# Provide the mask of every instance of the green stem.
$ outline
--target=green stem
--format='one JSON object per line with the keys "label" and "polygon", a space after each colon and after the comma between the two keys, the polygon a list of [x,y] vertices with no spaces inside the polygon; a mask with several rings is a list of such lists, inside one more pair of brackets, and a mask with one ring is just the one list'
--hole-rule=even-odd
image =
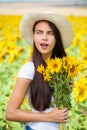
{"label": "green stem", "polygon": [[[59,124],[59,130],[67,130],[66,125],[66,123],[62,122]],[[63,103],[60,107],[60,109],[63,109]]]}
{"label": "green stem", "polygon": [[66,130],[66,123],[62,122],[61,122],[59,126],[59,130]]}

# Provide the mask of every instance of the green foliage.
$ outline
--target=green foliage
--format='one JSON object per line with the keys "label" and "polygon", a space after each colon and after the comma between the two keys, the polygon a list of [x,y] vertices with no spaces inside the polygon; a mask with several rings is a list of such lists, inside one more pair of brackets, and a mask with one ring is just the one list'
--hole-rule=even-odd
{"label": "green foliage", "polygon": [[59,76],[56,72],[53,76],[52,80],[49,82],[49,86],[52,87],[53,87],[54,93],[53,92],[54,98],[54,105],[55,103],[57,107],[60,108],[60,109],[65,107],[66,108],[70,109],[71,107],[70,98],[69,97],[71,93],[70,84],[69,85],[70,80],[71,79],[67,78],[67,74],[65,73],[59,74]]}
{"label": "green foliage", "polygon": [[[7,104],[9,100],[10,96],[12,92],[13,86],[14,88],[16,76],[19,69],[22,65],[24,61],[28,56],[29,51],[28,48],[27,44],[23,41],[21,41],[17,43],[19,47],[20,46],[24,46],[25,47],[25,51],[21,53],[21,54],[18,59],[14,61],[14,62],[10,64],[8,61],[9,60],[5,60],[1,63],[0,64],[0,130],[21,130],[23,129],[23,125],[22,123],[18,123],[9,121],[6,120],[6,114]],[[23,109],[27,108],[27,104],[25,106],[21,106],[23,107]]]}
{"label": "green foliage", "polygon": [[87,130],[87,101],[86,101],[83,103],[77,104],[73,96],[73,92],[72,94],[71,103],[72,104],[72,108],[70,112],[69,125],[69,130]]}

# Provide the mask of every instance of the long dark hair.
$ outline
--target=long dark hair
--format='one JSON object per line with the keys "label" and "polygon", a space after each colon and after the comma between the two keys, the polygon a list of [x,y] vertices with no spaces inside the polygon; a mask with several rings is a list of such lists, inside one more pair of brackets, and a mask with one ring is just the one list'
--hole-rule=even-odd
{"label": "long dark hair", "polygon": [[[34,43],[33,50],[33,61],[35,68],[35,73],[34,78],[31,83],[30,86],[30,98],[32,106],[37,110],[42,111],[49,107],[51,103],[52,93],[53,92],[49,86],[48,86],[47,82],[44,82],[42,75],[37,72],[37,70],[36,70],[38,65],[43,64],[45,67],[45,63],[40,52],[37,49]],[[63,45],[61,38],[60,33],[56,26],[51,22],[46,20],[41,20],[39,21],[38,21],[34,24],[33,29],[33,33],[35,32],[35,28],[36,24],[42,21],[43,21],[47,22],[49,26],[50,26],[53,31],[56,41],[56,43],[52,53],[52,56],[50,57],[54,58],[57,57],[62,58],[63,56],[67,56],[66,55]]]}

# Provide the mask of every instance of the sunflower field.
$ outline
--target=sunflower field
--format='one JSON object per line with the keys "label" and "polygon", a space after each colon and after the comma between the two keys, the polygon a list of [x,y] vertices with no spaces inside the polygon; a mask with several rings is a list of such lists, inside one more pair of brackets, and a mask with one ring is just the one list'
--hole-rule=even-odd
{"label": "sunflower field", "polygon": [[[15,85],[15,82],[17,78],[17,73],[19,69],[25,62],[29,60],[29,58],[31,55],[32,51],[32,47],[27,44],[22,38],[19,30],[19,26],[21,18],[21,16],[5,15],[0,15],[0,130],[22,130],[24,129],[24,125],[23,123],[13,122],[6,120],[6,114],[7,104],[9,100],[10,96]],[[67,49],[66,50],[67,54],[70,55],[75,56],[83,64],[84,68],[82,72],[76,78],[75,76],[74,82],[75,86],[71,95],[71,100],[72,108],[70,112],[69,113],[70,117],[69,118],[69,130],[87,130],[87,17],[85,16],[66,16],[67,19],[71,22],[74,32],[74,39],[72,45]],[[21,107],[23,109],[30,109],[28,105],[27,99],[25,98],[23,103]]]}

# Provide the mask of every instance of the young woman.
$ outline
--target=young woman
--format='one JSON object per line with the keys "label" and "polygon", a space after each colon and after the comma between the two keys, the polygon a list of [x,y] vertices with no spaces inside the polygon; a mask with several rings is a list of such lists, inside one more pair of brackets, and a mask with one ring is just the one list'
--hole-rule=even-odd
{"label": "young woman", "polygon": [[[41,64],[45,65],[45,60],[48,58],[55,58],[55,56],[61,58],[66,55],[64,48],[68,47],[71,43],[73,39],[73,32],[70,23],[62,16],[56,13],[27,13],[22,19],[20,26],[21,33],[23,37],[27,42],[33,46],[33,54],[31,59],[26,63],[22,66],[18,73],[18,77],[14,89],[7,107],[6,118],[9,120],[13,121],[24,122],[25,124],[25,129],[28,130],[49,130],[47,129],[54,130],[58,130],[59,124],[61,122],[67,122],[68,120],[68,111],[66,108],[61,110],[55,107],[53,108],[51,107],[51,103],[53,91],[43,79],[41,75],[37,72],[37,66]],[[28,111],[20,109],[20,107],[22,103],[25,96],[26,95],[27,95],[29,102],[31,106],[31,111]]]}

